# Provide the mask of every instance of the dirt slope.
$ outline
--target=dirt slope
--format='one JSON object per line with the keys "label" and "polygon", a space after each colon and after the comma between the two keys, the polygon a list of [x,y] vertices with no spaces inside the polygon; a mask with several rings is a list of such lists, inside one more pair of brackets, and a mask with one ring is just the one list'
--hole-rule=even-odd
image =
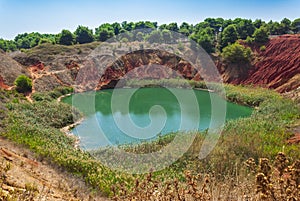
{"label": "dirt slope", "polygon": [[13,85],[14,82],[17,77],[22,74],[29,75],[29,73],[27,69],[14,60],[4,52],[0,52],[0,87],[6,89]]}
{"label": "dirt slope", "polygon": [[53,201],[72,200],[107,200],[99,195],[93,195],[84,183],[83,181],[63,171],[53,167],[52,165],[45,161],[38,161],[36,157],[28,150],[5,139],[0,136],[0,171],[1,175],[0,182],[0,200],[12,200],[9,197],[15,200],[49,200]]}
{"label": "dirt slope", "polygon": [[[34,91],[47,91],[59,86],[64,85],[69,86],[73,84],[76,77],[85,65],[86,58],[100,43],[92,43],[83,45],[67,46],[44,44],[34,48],[25,53],[17,53],[11,56],[18,62],[14,61],[5,55],[0,53],[0,88],[6,88],[11,85],[17,74],[27,72],[22,65],[27,67],[28,70],[33,78]],[[229,81],[234,84],[252,84],[274,89],[281,93],[292,91],[300,87],[300,35],[282,35],[284,36],[274,37],[266,44],[266,51],[260,51],[259,48],[254,48],[256,52],[256,59],[254,64],[246,74],[242,77],[237,77]],[[154,64],[163,65],[178,72],[188,79],[200,79],[201,75],[194,70],[189,63],[171,55],[161,52],[150,51],[146,52],[139,52],[128,54],[124,54],[117,62],[121,62],[122,66],[113,64],[103,72],[100,83],[96,84],[92,84],[92,86],[97,85],[99,89],[104,86],[111,87],[125,74],[135,68],[143,65]],[[150,68],[140,73],[155,75],[158,79],[164,77],[169,72],[162,72]],[[87,80],[82,80],[82,84],[88,84],[88,80],[94,80],[93,76],[98,72],[87,71],[91,76],[85,76]],[[138,69],[135,73],[139,73]]]}
{"label": "dirt slope", "polygon": [[260,51],[258,55],[258,60],[249,74],[245,79],[240,82],[243,84],[255,84],[274,89],[281,93],[297,89],[300,85],[300,35],[285,35],[273,38],[266,44],[266,51]]}

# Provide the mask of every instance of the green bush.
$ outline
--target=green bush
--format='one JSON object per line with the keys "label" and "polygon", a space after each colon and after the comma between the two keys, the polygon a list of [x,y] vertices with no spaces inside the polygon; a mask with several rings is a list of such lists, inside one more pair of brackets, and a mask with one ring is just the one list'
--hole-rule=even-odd
{"label": "green bush", "polygon": [[234,64],[241,64],[250,63],[250,62],[252,58],[252,53],[251,49],[243,46],[243,45],[236,43],[223,48],[222,57],[225,63]]}
{"label": "green bush", "polygon": [[265,47],[264,45],[260,47],[260,51],[264,52],[265,50],[266,52],[266,45]]}
{"label": "green bush", "polygon": [[20,93],[27,93],[32,91],[32,80],[30,78],[25,75],[21,75],[15,80],[14,84],[16,85],[16,90]]}

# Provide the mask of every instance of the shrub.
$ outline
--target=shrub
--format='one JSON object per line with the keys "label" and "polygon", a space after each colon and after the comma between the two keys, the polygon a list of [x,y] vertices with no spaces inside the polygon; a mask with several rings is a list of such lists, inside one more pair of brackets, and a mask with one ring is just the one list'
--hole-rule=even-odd
{"label": "shrub", "polygon": [[28,77],[25,75],[21,75],[15,80],[14,84],[16,85],[16,90],[20,93],[24,93],[31,92],[32,90],[32,80]]}
{"label": "shrub", "polygon": [[266,50],[266,45],[265,47],[264,45],[260,47],[260,51],[262,51],[262,52]]}
{"label": "shrub", "polygon": [[226,63],[233,64],[250,63],[252,56],[252,52],[250,48],[247,48],[240,44],[236,43],[235,43],[224,48],[223,51],[222,56],[225,62]]}

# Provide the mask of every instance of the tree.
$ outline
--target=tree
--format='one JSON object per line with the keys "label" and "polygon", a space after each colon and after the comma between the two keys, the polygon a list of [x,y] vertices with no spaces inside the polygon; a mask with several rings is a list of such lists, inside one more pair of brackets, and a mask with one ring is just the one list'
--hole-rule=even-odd
{"label": "tree", "polygon": [[222,33],[221,45],[223,49],[225,47],[229,44],[231,44],[235,43],[238,38],[238,34],[237,32],[236,25],[232,25],[234,24],[227,26]]}
{"label": "tree", "polygon": [[201,34],[198,40],[197,41],[200,46],[201,44],[201,46],[207,53],[211,53],[214,52],[214,41],[213,37],[212,37],[208,34]]}
{"label": "tree", "polygon": [[159,26],[159,30],[161,30],[161,31],[165,29],[167,29],[167,24],[163,24]]}
{"label": "tree", "polygon": [[32,80],[28,77],[25,75],[19,75],[21,76],[17,77],[14,83],[16,87],[16,90],[20,93],[24,93],[31,92],[32,90]]}
{"label": "tree", "polygon": [[229,45],[223,49],[223,51],[221,55],[225,65],[224,66],[225,68],[226,80],[229,81],[236,78],[241,77],[247,76],[251,65],[252,56],[252,52],[250,48],[247,48],[242,45],[238,43],[234,43],[234,44]]}
{"label": "tree", "polygon": [[294,33],[299,33],[300,31],[300,18],[298,18],[293,21],[291,27],[292,25],[292,29]]}
{"label": "tree", "polygon": [[255,29],[255,27],[252,22],[252,20],[244,19],[240,19],[236,26],[237,26],[238,38],[244,40],[249,36],[250,36],[254,33]]}
{"label": "tree", "polygon": [[78,26],[74,33],[76,38],[76,42],[80,44],[89,43],[94,41],[93,31],[89,29],[87,28],[89,27],[79,26]]}
{"label": "tree", "polygon": [[194,26],[194,32],[198,32],[198,33],[202,31],[204,29],[210,27],[210,26],[208,22],[201,22],[197,24]]}
{"label": "tree", "polygon": [[122,28],[120,24],[116,22],[111,25],[112,26],[114,30],[114,34],[117,35],[119,34]]}
{"label": "tree", "polygon": [[189,36],[192,32],[193,27],[187,23],[185,22],[184,22],[180,25],[179,32],[180,33],[186,36]]}
{"label": "tree", "polygon": [[74,42],[74,38],[75,38],[73,34],[68,30],[65,30],[65,29],[59,34],[58,39],[58,43],[62,45],[72,45]]}
{"label": "tree", "polygon": [[103,42],[114,36],[114,32],[111,30],[105,29],[101,29],[98,34],[97,37],[98,40]]}
{"label": "tree", "polygon": [[270,32],[271,35],[280,35],[282,34],[281,25],[277,22],[273,22],[272,20],[268,22],[268,25]]}
{"label": "tree", "polygon": [[17,46],[19,49],[24,48],[25,49],[29,49],[30,47],[30,41],[26,38],[22,38],[24,39],[18,39],[17,42]]}
{"label": "tree", "polygon": [[252,52],[250,48],[247,48],[240,44],[236,43],[229,45],[223,49],[222,56],[223,59],[225,63],[230,64],[241,64],[250,63],[252,56]]}
{"label": "tree", "polygon": [[254,26],[256,26],[254,27],[258,29],[259,28],[262,26],[266,25],[266,23],[260,19],[256,19],[253,23]]}
{"label": "tree", "polygon": [[257,43],[262,44],[266,43],[269,39],[269,35],[270,33],[268,29],[266,28],[268,27],[263,26],[258,29],[256,29],[253,35],[254,41]]}
{"label": "tree", "polygon": [[110,24],[108,23],[107,23],[100,25],[97,29],[96,27],[95,36],[96,34],[96,39],[103,42],[112,37],[115,35],[115,31],[114,27]]}
{"label": "tree", "polygon": [[174,22],[169,24],[166,26],[166,30],[167,29],[171,31],[178,32],[179,30],[178,26],[176,22]]}
{"label": "tree", "polygon": [[280,26],[281,24],[281,34],[288,34],[291,30],[291,21],[289,19],[285,18],[281,21]]}
{"label": "tree", "polygon": [[10,40],[8,40],[0,39],[0,49],[1,49],[6,52],[9,51],[13,51],[17,50],[17,47],[14,41]]}
{"label": "tree", "polygon": [[132,31],[134,28],[135,24],[133,22],[127,23],[127,21],[125,21],[121,23],[122,28],[127,31]]}
{"label": "tree", "polygon": [[134,29],[150,29],[148,28],[152,29],[156,29],[157,27],[157,23],[152,22],[148,21],[144,22],[146,21],[140,21],[136,23],[134,27]]}
{"label": "tree", "polygon": [[220,30],[222,26],[223,28],[224,20],[223,18],[207,18],[203,21],[208,23],[210,28],[213,28],[215,33],[218,33]]}

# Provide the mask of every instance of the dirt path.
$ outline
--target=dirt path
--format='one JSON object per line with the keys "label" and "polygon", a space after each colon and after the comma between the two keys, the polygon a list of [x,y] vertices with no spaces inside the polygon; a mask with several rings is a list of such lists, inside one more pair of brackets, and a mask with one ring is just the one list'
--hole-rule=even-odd
{"label": "dirt path", "polygon": [[13,143],[1,137],[0,138],[0,175],[1,173],[0,182],[0,200],[8,200],[8,197],[13,198],[16,200],[35,200],[39,201],[46,200],[54,201],[71,200],[98,200],[102,201],[107,199],[94,193],[87,187],[83,181],[68,173],[57,168],[45,161],[39,161],[35,158],[34,154],[27,149]]}

